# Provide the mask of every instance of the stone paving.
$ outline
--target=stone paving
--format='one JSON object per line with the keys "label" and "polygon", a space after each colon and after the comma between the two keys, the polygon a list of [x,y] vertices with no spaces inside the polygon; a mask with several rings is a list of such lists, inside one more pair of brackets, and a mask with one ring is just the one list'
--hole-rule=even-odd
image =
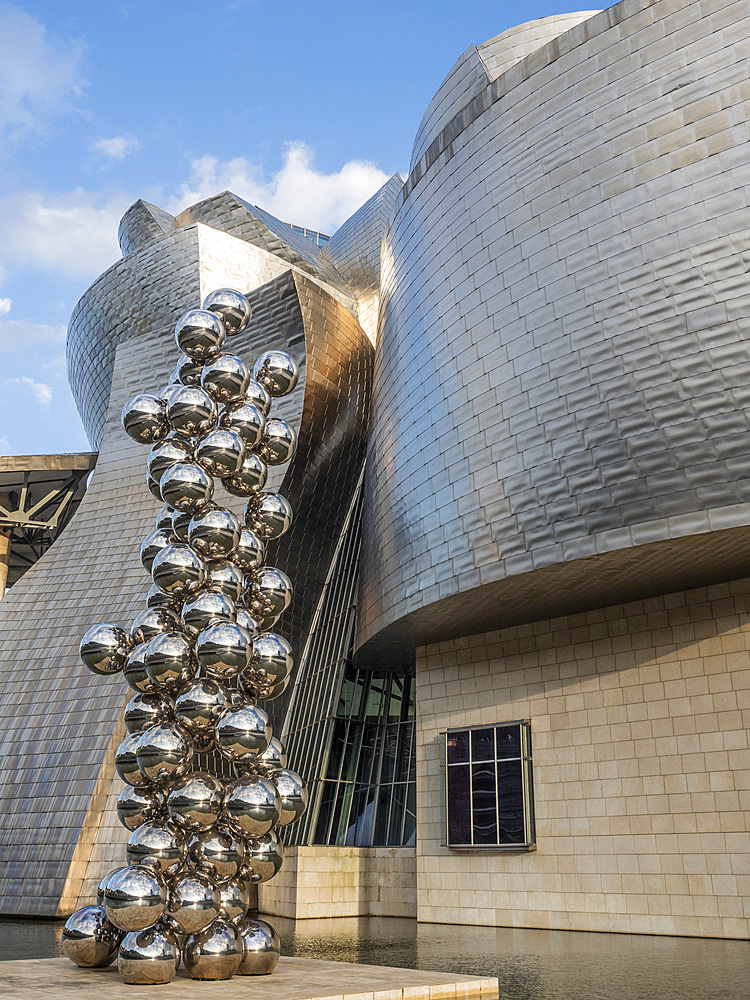
{"label": "stone paving", "polygon": [[464,1000],[474,997],[492,1000],[498,997],[499,987],[497,978],[459,975],[437,972],[282,957],[273,975],[261,977],[237,976],[225,982],[203,982],[192,980],[180,969],[172,983],[161,987],[125,985],[121,982],[115,965],[102,969],[80,969],[64,958],[1,962],[0,967],[0,1000],[32,1000],[63,997],[92,998],[99,1000],[137,1000],[162,995],[201,1000],[235,1000],[251,997],[255,1000],[455,1000]]}

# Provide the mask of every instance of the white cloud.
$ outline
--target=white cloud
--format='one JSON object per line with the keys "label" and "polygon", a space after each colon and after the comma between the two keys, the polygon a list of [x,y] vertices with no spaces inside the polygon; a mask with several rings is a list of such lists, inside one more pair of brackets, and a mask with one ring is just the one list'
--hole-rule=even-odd
{"label": "white cloud", "polygon": [[0,455],[8,455],[11,450],[11,446],[8,438],[3,435],[0,439]]}
{"label": "white cloud", "polygon": [[44,23],[14,4],[0,2],[0,134],[8,133],[16,135],[44,124],[50,114],[63,109],[69,98],[80,96],[83,84],[81,67],[82,45],[79,40],[65,41],[48,36]]}
{"label": "white cloud", "polygon": [[140,144],[134,137],[127,135],[121,135],[108,139],[100,139],[92,144],[91,149],[113,159],[121,160],[128,154],[136,151],[140,148]]}
{"label": "white cloud", "polygon": [[388,180],[389,176],[369,161],[349,160],[338,171],[327,174],[314,169],[314,152],[304,143],[288,143],[282,168],[266,180],[263,169],[243,157],[221,162],[216,157],[205,156],[192,161],[190,181],[182,186],[178,197],[168,203],[168,210],[175,214],[188,205],[227,189],[253,204],[258,205],[284,221],[302,225],[331,234]]}
{"label": "white cloud", "polygon": [[48,408],[53,398],[53,393],[51,387],[44,383],[37,382],[27,376],[17,378],[9,378],[4,380],[5,384],[19,385],[33,394],[38,404],[44,408]]}
{"label": "white cloud", "polygon": [[54,325],[37,323],[27,320],[1,320],[0,325],[0,346],[3,350],[14,349],[21,351],[33,346],[64,344],[66,336],[66,325]]}
{"label": "white cloud", "polygon": [[12,299],[5,297],[0,297],[0,315],[6,314],[11,311],[12,303]]}

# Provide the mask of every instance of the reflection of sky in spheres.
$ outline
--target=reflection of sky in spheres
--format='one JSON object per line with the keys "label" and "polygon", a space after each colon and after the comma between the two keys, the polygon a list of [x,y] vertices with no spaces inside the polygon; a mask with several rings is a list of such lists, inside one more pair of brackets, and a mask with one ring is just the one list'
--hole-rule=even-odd
{"label": "reflection of sky in spheres", "polygon": [[[500,977],[500,1000],[714,1000],[736,1000],[747,995],[747,971],[750,966],[750,942],[713,939],[422,924],[398,918],[362,918],[294,921],[273,917],[271,921],[282,937],[282,955]],[[61,922],[4,920],[0,922],[0,960],[50,957],[60,954]]]}

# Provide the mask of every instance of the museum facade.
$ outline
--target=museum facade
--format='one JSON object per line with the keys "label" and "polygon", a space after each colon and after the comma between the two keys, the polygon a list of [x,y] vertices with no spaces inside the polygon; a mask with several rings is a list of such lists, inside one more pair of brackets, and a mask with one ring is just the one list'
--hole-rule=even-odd
{"label": "museum facade", "polygon": [[305,391],[280,402],[279,414],[297,427],[300,446],[286,473],[268,484],[291,498],[298,517],[272,556],[296,581],[299,595],[282,623],[297,652],[295,694],[270,704],[294,769],[310,777],[312,806],[286,837],[286,866],[259,894],[263,911],[291,916],[395,915],[435,922],[747,938],[750,928],[750,477],[747,472],[750,416],[750,240],[747,48],[750,38],[750,0],[625,0],[610,9],[535,20],[466,50],[442,83],[418,127],[408,179],[395,176],[330,238],[288,225],[226,191],[172,216],[141,201],[128,209],[119,230],[122,258],[93,284],[75,308],[68,331],[68,377],[98,460],[88,490],[60,538],[0,601],[0,912],[51,915],[72,912],[116,862],[128,833],[117,823],[114,751],[122,737],[124,688],[92,684],[76,656],[82,633],[96,621],[132,622],[149,584],[136,553],[159,508],[144,486],[143,452],[120,432],[119,410],[136,387],[156,391],[169,379],[175,318],[218,285],[247,289],[255,318],[236,346],[246,356],[277,346],[297,358]]}

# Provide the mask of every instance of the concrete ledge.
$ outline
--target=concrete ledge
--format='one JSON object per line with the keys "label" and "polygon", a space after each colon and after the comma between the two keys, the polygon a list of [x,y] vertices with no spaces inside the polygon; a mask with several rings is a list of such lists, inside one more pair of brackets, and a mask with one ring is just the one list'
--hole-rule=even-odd
{"label": "concrete ledge", "polygon": [[238,1000],[252,994],[254,1000],[455,1000],[465,1000],[472,997],[497,998],[499,991],[498,979],[417,970],[282,957],[272,976],[255,977],[241,976],[222,982],[202,982],[189,979],[181,967],[172,983],[164,987],[126,985],[121,982],[115,965],[102,969],[80,969],[64,958],[0,962],[0,999],[5,1000],[29,1000],[44,997],[88,997],[108,1000],[150,998],[167,994],[211,1000]]}

